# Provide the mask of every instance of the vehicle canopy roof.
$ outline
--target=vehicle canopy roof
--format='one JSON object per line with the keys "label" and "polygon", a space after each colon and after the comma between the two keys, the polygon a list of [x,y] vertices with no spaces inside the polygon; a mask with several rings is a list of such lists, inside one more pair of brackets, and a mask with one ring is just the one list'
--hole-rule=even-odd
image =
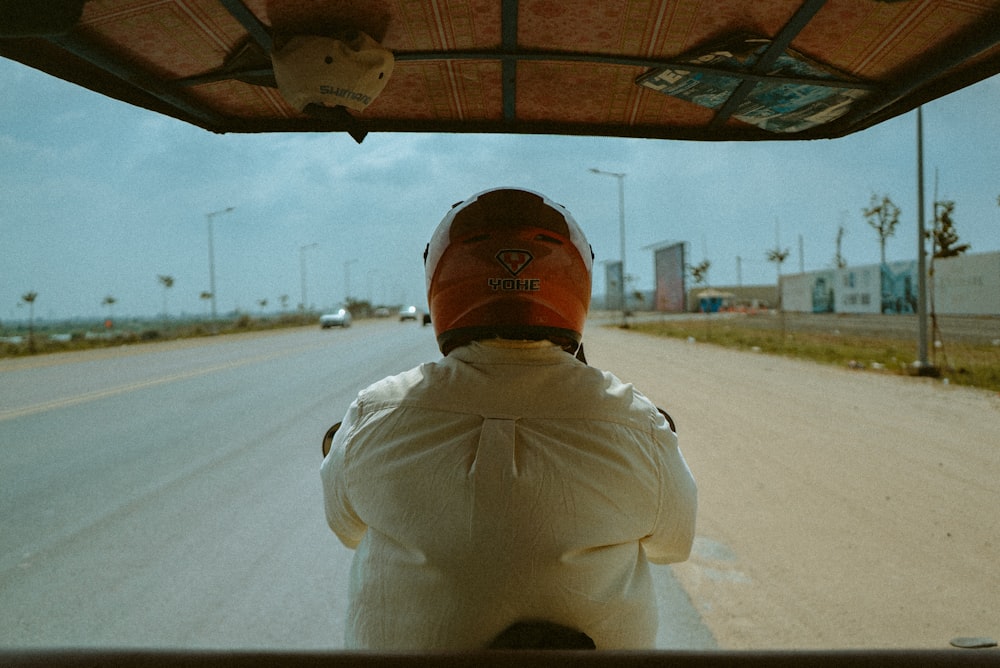
{"label": "vehicle canopy roof", "polygon": [[[219,132],[347,132],[360,142],[369,131],[527,133],[711,140],[794,140],[844,136],[864,129],[1000,72],[1000,4],[993,0],[968,0],[960,3],[907,0],[662,0],[617,2],[518,0],[472,3],[465,0],[179,0],[163,4],[137,0],[48,0],[1,0],[0,5],[0,51],[2,55],[109,96]],[[278,89],[271,57],[293,38],[302,35],[349,42],[361,33],[391,54],[394,65],[383,88],[364,109],[312,104],[298,111]]]}

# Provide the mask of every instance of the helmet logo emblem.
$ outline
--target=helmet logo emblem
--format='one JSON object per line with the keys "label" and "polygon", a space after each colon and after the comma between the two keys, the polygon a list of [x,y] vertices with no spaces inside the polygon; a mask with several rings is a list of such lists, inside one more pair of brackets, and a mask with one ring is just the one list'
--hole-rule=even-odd
{"label": "helmet logo emblem", "polygon": [[510,273],[511,275],[516,277],[533,259],[533,255],[528,251],[524,250],[506,249],[498,252],[495,257]]}

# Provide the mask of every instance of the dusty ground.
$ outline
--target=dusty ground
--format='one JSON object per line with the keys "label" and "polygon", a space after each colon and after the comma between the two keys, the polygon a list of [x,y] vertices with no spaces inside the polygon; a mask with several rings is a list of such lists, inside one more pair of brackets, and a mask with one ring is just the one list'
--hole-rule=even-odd
{"label": "dusty ground", "polygon": [[682,448],[699,484],[699,534],[691,559],[673,569],[723,649],[806,648],[942,648],[958,636],[1000,636],[1000,396],[923,379],[862,372],[591,326],[585,336],[589,361],[630,381],[670,412],[677,422]]}

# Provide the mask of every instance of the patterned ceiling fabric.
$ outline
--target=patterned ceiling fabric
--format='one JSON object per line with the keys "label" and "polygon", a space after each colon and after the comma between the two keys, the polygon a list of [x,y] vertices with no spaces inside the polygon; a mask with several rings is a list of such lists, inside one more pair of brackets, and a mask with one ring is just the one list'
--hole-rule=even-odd
{"label": "patterned ceiling fabric", "polygon": [[[6,34],[0,17],[0,54],[106,94],[220,132],[303,131],[411,131],[552,133],[702,139],[794,139],[837,136],[855,132],[1000,71],[1000,0],[753,0],[133,0],[86,0],[79,22],[67,32],[48,34]],[[659,67],[674,71],[706,48],[742,34],[780,43],[830,72],[870,86],[841,118],[826,118],[809,128],[774,133],[740,120],[725,106],[708,107],[637,84],[637,78]],[[293,110],[274,83],[267,49],[296,34],[329,35],[351,28],[363,30],[395,54],[396,65],[382,93],[362,112],[312,113]],[[63,6],[85,0],[48,0]],[[785,93],[805,84],[795,79]]]}

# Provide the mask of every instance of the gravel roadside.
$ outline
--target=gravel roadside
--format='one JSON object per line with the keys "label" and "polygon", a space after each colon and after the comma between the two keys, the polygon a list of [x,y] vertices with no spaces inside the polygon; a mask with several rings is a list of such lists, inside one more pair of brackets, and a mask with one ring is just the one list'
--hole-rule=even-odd
{"label": "gravel roadside", "polygon": [[698,343],[659,338],[590,324],[585,336],[589,361],[631,382],[672,414],[677,423],[682,448],[699,484],[699,530],[692,558],[673,570],[722,649],[943,648],[956,636],[1000,636],[1000,515],[995,508],[1000,491],[1000,395],[905,377],[863,373],[778,357],[733,351]]}

